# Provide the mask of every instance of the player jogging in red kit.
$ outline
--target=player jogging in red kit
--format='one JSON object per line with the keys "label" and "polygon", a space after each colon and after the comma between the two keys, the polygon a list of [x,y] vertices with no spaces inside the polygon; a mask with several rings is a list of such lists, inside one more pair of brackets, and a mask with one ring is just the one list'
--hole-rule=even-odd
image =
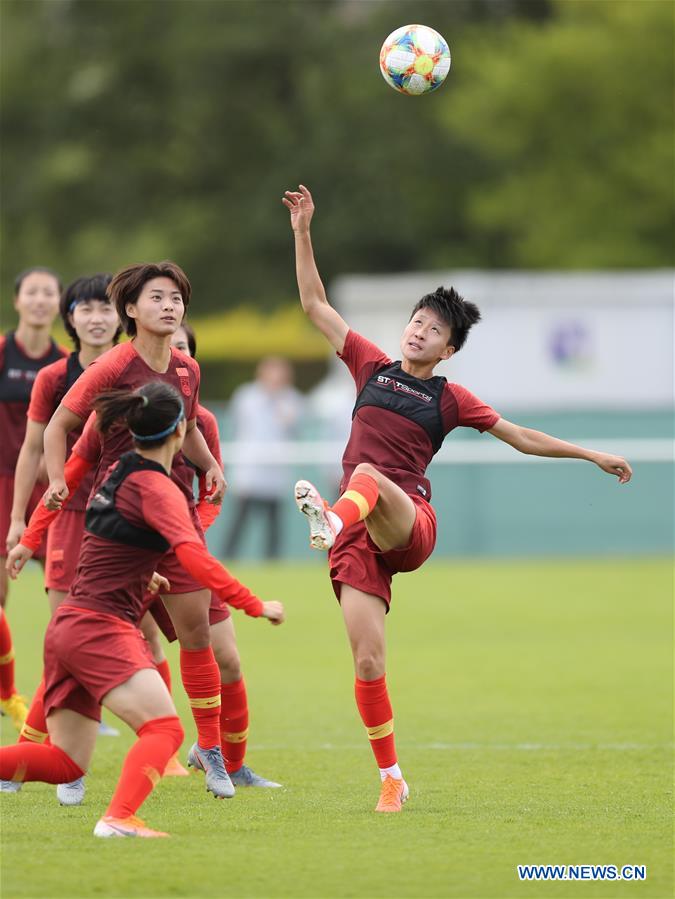
{"label": "player jogging in red kit", "polygon": [[[173,459],[180,450],[187,430],[182,399],[175,389],[163,382],[151,382],[135,391],[112,391],[96,400],[98,425],[104,434],[124,420],[133,438],[134,451],[126,453],[102,477],[88,506],[85,533],[76,580],[48,626],[45,642],[45,709],[51,745],[23,743],[0,749],[0,779],[60,783],[85,775],[94,747],[101,704],[108,708],[135,730],[139,738],[127,755],[118,785],[106,812],[94,829],[96,837],[128,836],[155,837],[167,835],[146,827],[136,815],[183,739],[183,731],[169,693],[150,656],[146,644],[136,625],[143,608],[144,591],[165,552],[172,551],[192,576],[222,596],[230,593],[232,578],[208,552],[194,524],[185,495],[170,477]],[[15,574],[24,561],[20,561],[10,573]]]}
{"label": "player jogging in red kit", "polygon": [[[183,449],[173,460],[172,477],[187,498],[198,533],[202,531],[195,509],[193,490],[194,466],[205,472],[206,502],[220,503],[225,487],[222,470],[196,426],[200,376],[198,363],[171,347],[171,339],[182,320],[191,297],[191,284],[182,269],[173,262],[132,264],[115,275],[107,291],[131,340],[113,349],[91,364],[65,396],[45,431],[45,457],[51,482],[44,498],[48,508],[59,508],[69,493],[63,477],[67,434],[89,416],[94,398],[103,390],[114,388],[132,390],[156,378],[172,385],[185,400],[187,427]],[[188,763],[204,771],[208,789],[216,796],[232,796],[234,788],[226,769],[221,748],[221,674],[217,643],[230,611],[223,599],[207,590],[185,570],[173,552],[162,558],[159,571],[170,584],[170,590],[162,590],[162,601],[170,617],[173,635],[179,639],[181,679],[189,698],[198,738],[188,754]],[[132,445],[127,429],[115,426],[103,436],[95,488],[107,469]],[[233,579],[229,601],[233,606],[252,594]]]}
{"label": "player jogging in red kit", "polygon": [[432,373],[436,365],[461,349],[472,326],[481,319],[478,308],[451,289],[439,288],[416,303],[401,340],[402,361],[395,361],[351,328],[329,304],[314,259],[309,227],[315,209],[310,191],[301,185],[298,191],[286,191],[283,201],[289,211],[295,239],[296,271],[303,310],[340,356],[354,378],[357,394],[350,437],[344,452],[341,497],[329,508],[309,481],[299,481],[294,489],[297,505],[309,520],[311,546],[329,551],[330,577],[344,617],[354,659],[356,702],[380,771],[381,793],[376,812],[399,812],[410,791],[399,768],[395,745],[393,714],[385,677],[385,617],[390,608],[392,575],[419,568],[434,550],[437,526],[426,469],[448,433],[460,425],[486,431],[526,454],[588,460],[627,484],[633,472],[624,458],[583,448],[505,420],[466,389]]}

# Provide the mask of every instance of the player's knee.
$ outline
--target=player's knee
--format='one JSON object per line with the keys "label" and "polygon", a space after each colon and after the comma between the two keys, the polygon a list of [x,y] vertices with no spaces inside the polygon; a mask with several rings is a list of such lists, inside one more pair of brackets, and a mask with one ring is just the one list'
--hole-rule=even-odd
{"label": "player's knee", "polygon": [[361,651],[357,650],[354,656],[355,670],[356,676],[361,680],[373,680],[384,675],[384,661],[381,655],[378,653],[366,650]]}
{"label": "player's knee", "polygon": [[187,627],[184,625],[177,629],[177,635],[182,648],[188,650],[196,650],[205,649],[210,646],[210,631],[208,621]]}
{"label": "player's knee", "polygon": [[184,729],[179,718],[177,716],[169,719],[166,730],[167,736],[171,742],[172,748],[172,753],[177,752],[183,742],[185,735]]}
{"label": "player's knee", "polygon": [[354,470],[353,475],[360,474],[364,474],[369,476],[376,480],[379,484],[379,472],[372,464],[368,463],[359,463]]}
{"label": "player's knee", "polygon": [[241,669],[239,656],[235,653],[233,654],[221,655],[216,652],[216,660],[218,664],[222,683],[232,683],[241,679]]}

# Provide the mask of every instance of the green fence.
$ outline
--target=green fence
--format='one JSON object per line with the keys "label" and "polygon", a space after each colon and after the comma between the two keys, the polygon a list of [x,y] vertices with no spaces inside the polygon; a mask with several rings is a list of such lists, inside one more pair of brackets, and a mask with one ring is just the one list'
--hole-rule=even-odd
{"label": "green fence", "polygon": [[[638,413],[604,411],[546,414],[505,413],[505,417],[568,439],[585,439],[591,447],[625,453],[634,466],[633,482],[620,487],[615,479],[587,463],[566,460],[544,461],[527,458],[509,450],[501,457],[510,461],[448,464],[434,461],[430,473],[439,528],[436,556],[560,556],[657,554],[670,553],[673,547],[674,481],[672,457],[673,415],[671,409]],[[329,496],[335,495],[337,469],[305,462],[288,465],[288,496],[282,516],[282,556],[301,560],[316,556],[307,548],[307,527],[293,504],[292,487],[298,477],[310,478]],[[227,497],[221,514],[209,533],[210,549],[221,557],[234,505]],[[462,429],[447,439],[443,453],[453,456],[453,441],[461,440],[461,459],[467,458],[467,441],[476,441],[477,457],[495,438]],[[263,531],[260,521],[253,522],[242,537],[241,556],[248,559],[260,557]],[[229,437],[226,410],[220,412],[224,440]]]}

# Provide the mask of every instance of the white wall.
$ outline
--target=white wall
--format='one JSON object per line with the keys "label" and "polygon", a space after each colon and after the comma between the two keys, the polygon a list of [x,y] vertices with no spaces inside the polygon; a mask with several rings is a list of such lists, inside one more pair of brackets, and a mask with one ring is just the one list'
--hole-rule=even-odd
{"label": "white wall", "polygon": [[338,278],[329,291],[330,299],[353,328],[378,344],[394,358],[400,358],[399,339],[415,301],[441,284],[455,287],[464,297],[478,303],[484,318],[472,331],[463,350],[451,360],[438,366],[438,373],[462,384],[495,407],[529,409],[604,408],[655,408],[673,405],[673,270],[555,273],[454,271],[380,276],[349,276]]}

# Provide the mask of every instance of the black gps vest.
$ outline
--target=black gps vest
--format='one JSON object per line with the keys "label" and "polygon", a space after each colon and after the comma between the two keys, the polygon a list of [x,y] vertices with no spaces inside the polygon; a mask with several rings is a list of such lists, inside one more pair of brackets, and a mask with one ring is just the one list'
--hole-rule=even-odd
{"label": "black gps vest", "polygon": [[14,331],[7,333],[4,348],[4,361],[0,375],[0,402],[17,403],[29,403],[32,387],[38,372],[42,368],[60,359],[64,356],[56,343],[51,339],[51,348],[48,354],[38,359],[28,358],[20,349],[16,342]]}
{"label": "black gps vest", "polygon": [[375,371],[359,393],[352,414],[352,420],[362,406],[375,406],[399,414],[421,426],[427,433],[431,441],[434,453],[440,449],[445,436],[445,432],[441,410],[441,402],[447,378],[440,376],[435,376],[429,379],[417,379],[402,370],[400,360],[388,364]]}
{"label": "black gps vest", "polygon": [[131,450],[122,455],[116,467],[100,486],[88,504],[85,520],[85,529],[95,535],[114,542],[161,552],[166,552],[169,548],[169,543],[155,530],[134,525],[121,515],[115,505],[115,495],[124,480],[131,474],[137,471],[146,470],[158,471],[168,477],[164,468],[156,462],[144,458]]}
{"label": "black gps vest", "polygon": [[64,380],[62,384],[56,392],[54,398],[54,408],[58,407],[65,395],[78,379],[84,370],[79,361],[79,354],[76,350],[68,356],[66,364],[66,371]]}

